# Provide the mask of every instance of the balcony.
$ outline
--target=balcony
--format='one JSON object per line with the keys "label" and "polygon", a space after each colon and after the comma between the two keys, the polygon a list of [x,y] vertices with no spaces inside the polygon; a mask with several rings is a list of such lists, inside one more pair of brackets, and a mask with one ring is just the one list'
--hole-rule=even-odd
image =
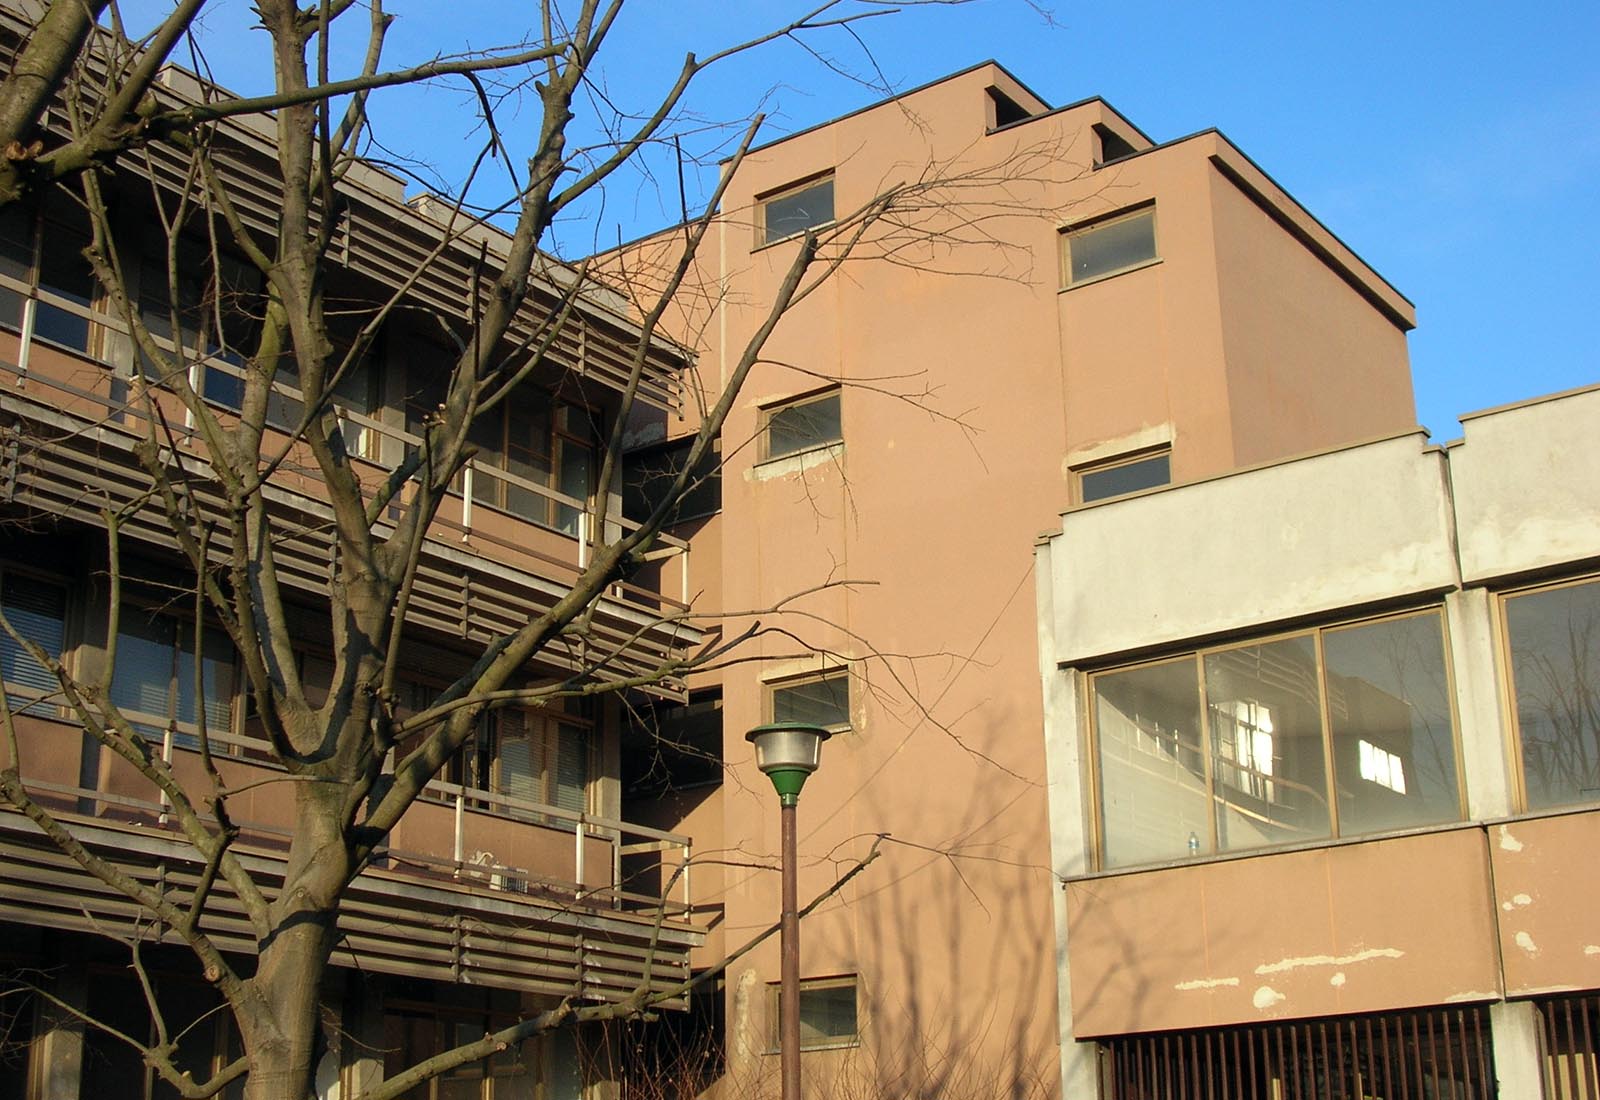
{"label": "balcony", "polygon": [[[600,1000],[620,1000],[643,986],[659,992],[688,977],[689,953],[704,937],[688,920],[690,839],[666,831],[437,781],[394,829],[388,849],[352,884],[340,913],[335,963],[372,972]],[[80,738],[73,727],[52,718],[26,714],[16,718],[27,786],[93,853],[112,854],[139,882],[187,892],[197,883],[204,864],[169,819],[168,807],[140,795],[149,785],[119,761],[103,763],[95,790],[81,786]],[[127,929],[138,917],[134,904],[81,869],[17,812],[0,812],[0,920],[96,933]],[[291,809],[274,780],[283,773],[258,760],[260,743],[225,735],[212,737],[219,769],[231,791],[229,813],[242,830],[233,850],[269,895],[282,881]],[[253,953],[254,939],[235,895],[220,884],[202,925],[225,950]],[[204,782],[199,754],[176,748],[170,730],[161,749],[180,779]],[[661,884],[660,892],[643,892],[640,884]]]}

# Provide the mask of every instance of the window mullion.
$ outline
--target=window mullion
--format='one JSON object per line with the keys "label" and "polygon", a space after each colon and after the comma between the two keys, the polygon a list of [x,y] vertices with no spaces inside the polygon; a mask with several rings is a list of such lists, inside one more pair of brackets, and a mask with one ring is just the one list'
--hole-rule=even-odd
{"label": "window mullion", "polygon": [[1218,810],[1213,763],[1213,739],[1211,733],[1210,709],[1206,685],[1204,655],[1197,652],[1193,660],[1198,685],[1199,735],[1206,793],[1209,842],[1209,854],[1221,853],[1220,833],[1217,822]]}
{"label": "window mullion", "polygon": [[1339,819],[1338,790],[1332,733],[1330,690],[1327,675],[1327,663],[1324,657],[1324,630],[1319,628],[1313,632],[1314,651],[1319,695],[1319,718],[1324,751],[1325,791],[1328,807],[1330,836],[1336,838],[1341,835]]}

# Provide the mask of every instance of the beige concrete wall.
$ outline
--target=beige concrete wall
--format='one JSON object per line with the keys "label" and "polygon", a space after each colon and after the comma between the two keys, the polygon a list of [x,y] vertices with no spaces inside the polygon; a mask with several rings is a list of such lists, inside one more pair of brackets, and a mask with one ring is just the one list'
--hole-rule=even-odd
{"label": "beige concrete wall", "polygon": [[1488,856],[1481,831],[1467,829],[1072,882],[1067,888],[1074,1026],[1079,1037],[1256,1022],[1495,998],[1499,992]]}
{"label": "beige concrete wall", "polygon": [[1463,417],[1465,439],[1448,450],[1459,530],[1462,572],[1469,583],[1600,555],[1600,509],[1595,508],[1600,481],[1600,386]]}
{"label": "beige concrete wall", "polygon": [[1420,449],[1421,435],[1407,435],[1135,497],[1099,503],[1067,513],[1052,547],[1056,597],[1052,614],[1058,660],[1070,663],[1187,639],[1196,639],[1400,596],[1450,589],[1456,580],[1441,455]]}
{"label": "beige concrete wall", "polygon": [[[813,975],[859,974],[864,1041],[854,1056],[807,1055],[818,1072],[864,1076],[893,1091],[956,1094],[984,1078],[991,1091],[1055,1090],[1058,1064],[1053,901],[1031,541],[1070,503],[1070,466],[1148,441],[1171,442],[1179,479],[1216,475],[1237,465],[1206,143],[1183,143],[1092,172],[1094,122],[1138,135],[1098,100],[987,134],[989,85],[1028,101],[1005,73],[987,66],[753,153],[735,175],[698,275],[700,311],[686,306],[680,336],[699,341],[698,376],[714,399],[797,251],[794,242],[757,247],[758,197],[831,168],[841,216],[887,187],[937,173],[961,178],[951,205],[922,210],[891,250],[869,246],[783,320],[724,426],[724,513],[720,537],[721,605],[701,600],[696,610],[747,612],[724,622],[729,636],[759,620],[764,630],[744,651],[765,661],[724,672],[727,776],[721,795],[721,840],[735,864],[726,871],[724,943],[739,944],[778,912],[776,799],[752,765],[743,731],[765,719],[765,681],[843,664],[852,670],[852,730],[833,738],[801,802],[801,900],[820,891],[881,833],[893,834],[876,863],[805,923],[803,972]],[[1078,221],[1155,199],[1161,262],[1069,291],[1061,290],[1060,231]],[[842,380],[843,443],[772,462],[758,461],[762,408]],[[737,963],[728,977],[732,1074],[764,1072],[770,1022],[762,989],[777,973],[776,943]],[[1405,396],[1398,412],[1383,388],[1367,404],[1340,395],[1375,433],[1412,417],[1402,344],[1395,342],[1375,364]],[[1348,428],[1290,411],[1272,446],[1305,448]],[[1282,378],[1312,392],[1325,382],[1287,346]],[[632,272],[663,262],[667,244],[657,238],[626,258]],[[717,822],[699,803],[674,828]],[[1287,200],[1286,220],[1310,220]],[[696,851],[719,846],[696,831]]]}

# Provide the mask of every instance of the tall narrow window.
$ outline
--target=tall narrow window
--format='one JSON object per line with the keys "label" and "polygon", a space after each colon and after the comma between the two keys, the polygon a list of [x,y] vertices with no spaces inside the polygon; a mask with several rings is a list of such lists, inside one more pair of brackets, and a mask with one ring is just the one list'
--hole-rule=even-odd
{"label": "tall narrow window", "polygon": [[1525,806],[1528,810],[1600,799],[1600,578],[1580,582],[1513,593],[1503,599],[1505,632],[1511,659],[1511,673]]}
{"label": "tall narrow window", "polygon": [[830,175],[791,187],[759,200],[761,233],[760,244],[770,244],[808,230],[834,221],[834,177]]}
{"label": "tall narrow window", "polygon": [[1063,234],[1065,285],[1072,287],[1143,266],[1158,259],[1155,235],[1155,208],[1151,206],[1120,216],[1068,231]]}

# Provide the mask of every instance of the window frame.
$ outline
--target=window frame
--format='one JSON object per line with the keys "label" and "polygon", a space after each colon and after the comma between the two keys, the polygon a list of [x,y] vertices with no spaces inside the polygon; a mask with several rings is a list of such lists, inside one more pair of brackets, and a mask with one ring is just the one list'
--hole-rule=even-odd
{"label": "window frame", "polygon": [[[125,598],[118,614],[118,633],[122,635],[127,615],[131,612],[146,621],[170,624],[173,634],[168,650],[170,657],[164,725],[157,727],[132,717],[121,704],[112,703],[136,730],[152,729],[159,735],[152,739],[163,745],[169,741],[173,749],[199,751],[199,716],[205,712],[205,698],[193,699],[197,721],[183,722],[177,717],[190,682],[182,673],[182,655],[187,652],[192,659],[196,652],[193,645],[195,628],[192,618],[163,613],[151,604],[135,598]],[[229,684],[226,700],[228,718],[225,729],[213,729],[208,720],[206,734],[213,752],[225,755],[233,750],[222,748],[240,739],[246,708],[240,703],[241,697],[249,698],[249,691],[241,691],[242,678],[238,651],[219,624],[207,620],[201,627],[203,634],[214,634],[226,643],[229,654],[227,664]],[[150,712],[135,712],[145,717],[162,717]],[[113,668],[112,691],[116,691],[116,676]],[[119,637],[119,653],[123,643]],[[186,639],[191,645],[185,650]]]}
{"label": "window frame", "polygon": [[[1168,487],[1174,484],[1172,473],[1172,445],[1168,443],[1081,464],[1071,468],[1073,502],[1080,505],[1096,503],[1123,498]],[[1159,458],[1165,458],[1167,466],[1167,477],[1165,481],[1155,485],[1090,498],[1085,496],[1084,478],[1152,461]]]}
{"label": "window frame", "polygon": [[[1197,738],[1204,765],[1202,780],[1208,831],[1198,852],[1192,851],[1188,858],[1224,859],[1364,840],[1395,834],[1454,827],[1467,818],[1466,768],[1462,742],[1461,718],[1446,610],[1442,602],[1396,609],[1385,613],[1322,622],[1165,653],[1134,662],[1087,670],[1081,673],[1085,703],[1085,723],[1092,867],[1099,872],[1120,873],[1182,860],[1179,856],[1107,864],[1101,732],[1096,682],[1102,677],[1188,661],[1197,679]],[[1339,807],[1341,789],[1334,749],[1336,741],[1328,688],[1329,668],[1324,646],[1326,635],[1424,616],[1433,618],[1439,630],[1441,661],[1445,678],[1441,691],[1449,713],[1454,772],[1455,816],[1441,821],[1383,829],[1345,831]],[[1323,791],[1328,807],[1328,836],[1227,849],[1218,848],[1216,751],[1212,741],[1212,703],[1206,691],[1206,658],[1219,654],[1260,647],[1297,639],[1309,639],[1313,645],[1323,771]]]}
{"label": "window frame", "polygon": [[[1086,221],[1065,227],[1060,230],[1059,252],[1061,268],[1061,291],[1067,291],[1096,283],[1161,263],[1163,259],[1160,249],[1156,205],[1152,200]],[[1075,279],[1072,255],[1072,243],[1118,225],[1126,224],[1144,218],[1150,219],[1151,255],[1123,265]]]}
{"label": "window frame", "polygon": [[[18,577],[32,584],[50,585],[60,590],[62,601],[61,631],[62,641],[61,653],[54,655],[69,672],[73,671],[76,652],[76,628],[74,589],[67,579],[44,571],[17,565],[9,561],[0,561],[0,601],[6,588]],[[59,717],[63,712],[63,703],[41,702],[52,694],[22,683],[7,683],[0,704],[9,707],[15,715],[32,715],[38,717]],[[4,635],[4,643],[11,644],[10,635]]]}
{"label": "window frame", "polygon": [[[91,229],[68,224],[60,215],[60,211],[41,204],[18,206],[14,215],[26,235],[26,241],[20,241],[26,254],[18,265],[23,269],[18,277],[0,273],[0,292],[6,292],[18,298],[17,315],[0,314],[0,327],[20,334],[26,329],[31,342],[37,341],[48,347],[93,359],[101,359],[103,351],[103,332],[117,321],[102,308],[106,294],[90,269],[87,297],[80,301],[77,294],[45,280],[47,242],[58,235],[75,237],[85,245],[91,242]],[[83,343],[60,340],[40,331],[39,312],[41,308],[84,323]],[[77,262],[77,249],[52,250],[52,257],[58,256],[60,251],[71,251]],[[26,323],[31,304],[33,324]]]}
{"label": "window frame", "polygon": [[830,226],[835,223],[837,214],[836,191],[830,190],[829,212],[827,217],[777,236],[772,235],[767,221],[769,208],[773,202],[792,198],[826,184],[832,189],[837,185],[834,169],[830,168],[757,196],[755,200],[758,217],[754,219],[755,237],[755,250],[773,246],[800,237],[806,232]]}
{"label": "window frame", "polygon": [[1600,803],[1600,793],[1589,799],[1580,796],[1576,801],[1557,801],[1534,806],[1529,802],[1519,703],[1508,606],[1515,598],[1592,585],[1600,586],[1600,572],[1517,585],[1494,593],[1497,660],[1502,691],[1502,711],[1508,744],[1506,749],[1515,807],[1518,813],[1533,814],[1553,812]]}
{"label": "window frame", "polygon": [[[762,406],[760,412],[759,451],[758,464],[777,461],[821,450],[844,443],[842,386],[832,385]],[[836,436],[816,440],[805,446],[773,453],[771,445],[771,431],[774,417],[785,412],[823,403],[830,400],[839,401],[839,429]]]}
{"label": "window frame", "polygon": [[784,690],[837,680],[844,683],[844,721],[821,726],[831,733],[847,732],[856,728],[853,713],[853,694],[851,690],[852,678],[848,667],[841,665],[810,673],[770,680],[763,682],[763,707],[764,721],[771,723],[779,721],[776,713],[777,693]]}
{"label": "window frame", "polygon": [[[861,1033],[861,986],[859,973],[847,973],[799,979],[799,991],[804,1018],[803,1004],[807,993],[825,992],[847,988],[853,992],[853,1027],[850,1036],[807,1042],[802,1031],[800,1052],[808,1052],[847,1049],[859,1046]],[[781,982],[771,981],[767,983],[768,995],[768,1047],[764,1053],[773,1055],[781,1053]]]}

